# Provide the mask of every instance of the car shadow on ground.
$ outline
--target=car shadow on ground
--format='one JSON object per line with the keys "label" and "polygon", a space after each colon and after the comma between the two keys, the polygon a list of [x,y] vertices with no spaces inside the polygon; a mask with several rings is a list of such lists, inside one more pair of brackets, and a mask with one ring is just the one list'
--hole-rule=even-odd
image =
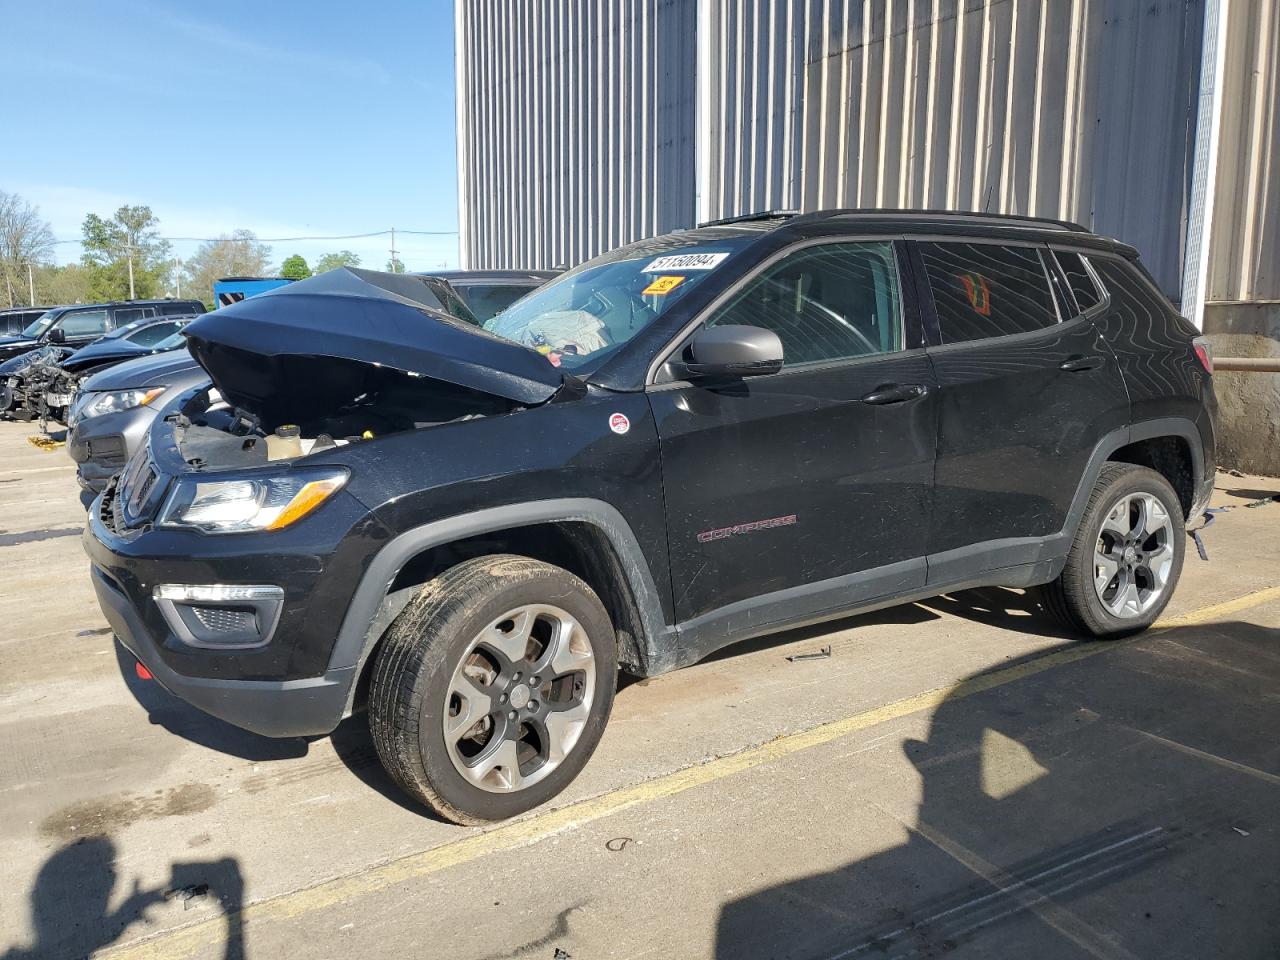
{"label": "car shadow on ground", "polygon": [[130,926],[147,918],[150,909],[173,900],[202,908],[214,907],[225,919],[222,957],[226,960],[241,960],[245,957],[242,916],[244,882],[238,862],[233,857],[210,862],[172,862],[168,885],[144,890],[135,879],[127,896],[117,896],[118,875],[116,844],[106,835],[82,837],[61,847],[44,862],[29,893],[32,943],[26,946],[11,946],[0,956],[0,960],[35,960],[45,958],[85,957],[118,941]]}
{"label": "car shadow on ground", "polygon": [[[1041,653],[985,670],[958,684],[930,717],[927,740],[904,739],[900,747],[921,778],[918,807],[895,809],[871,787],[861,794],[856,770],[850,770],[849,822],[883,819],[889,835],[906,828],[907,842],[800,879],[750,893],[720,907],[715,956],[725,959],[969,956],[1272,956],[1280,943],[1280,889],[1273,866],[1280,858],[1280,835],[1273,815],[1280,806],[1280,657],[1280,630],[1235,622],[1172,629],[1079,653],[1092,654],[1036,673]],[[840,811],[825,808],[814,815],[832,824],[830,844],[857,847],[865,838],[839,827]],[[814,858],[839,861],[839,850],[816,848]],[[1019,677],[1016,683],[998,683],[1002,675]],[[1049,652],[1076,652],[1073,644]]]}
{"label": "car shadow on ground", "polygon": [[140,679],[135,671],[136,658],[116,640],[114,647],[118,666],[126,687],[147,714],[151,723],[196,744],[252,762],[263,762],[299,758],[308,755],[309,743],[306,738],[269,738],[243,730],[199,710],[169,693],[157,681]]}

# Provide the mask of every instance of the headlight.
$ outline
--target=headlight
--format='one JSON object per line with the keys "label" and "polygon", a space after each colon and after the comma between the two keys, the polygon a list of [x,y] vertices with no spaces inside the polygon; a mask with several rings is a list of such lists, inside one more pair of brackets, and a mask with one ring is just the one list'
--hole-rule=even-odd
{"label": "headlight", "polygon": [[341,468],[310,470],[299,469],[280,476],[229,480],[208,480],[189,478],[179,481],[164,507],[159,520],[160,526],[193,528],[209,533],[225,533],[282,529],[305,517],[345,484],[348,474]]}
{"label": "headlight", "polygon": [[166,391],[167,386],[135,389],[86,395],[82,404],[72,419],[76,422],[149,404]]}

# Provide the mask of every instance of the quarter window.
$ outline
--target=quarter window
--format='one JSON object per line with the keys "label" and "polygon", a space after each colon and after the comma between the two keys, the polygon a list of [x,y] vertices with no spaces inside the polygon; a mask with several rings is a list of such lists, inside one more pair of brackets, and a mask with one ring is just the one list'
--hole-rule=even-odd
{"label": "quarter window", "polygon": [[1085,313],[1102,303],[1102,295],[1086,266],[1085,258],[1077,253],[1062,251],[1055,251],[1055,256],[1066,277],[1080,313]]}
{"label": "quarter window", "polygon": [[943,344],[964,342],[1040,330],[1057,324],[1059,319],[1044,262],[1038,248],[984,243],[923,242],[919,244],[937,312]]}
{"label": "quarter window", "polygon": [[782,341],[786,367],[900,351],[902,347],[901,301],[894,249],[891,242],[836,243],[810,247],[786,257],[759,274],[709,321],[708,326],[723,324],[748,325],[772,329]]}

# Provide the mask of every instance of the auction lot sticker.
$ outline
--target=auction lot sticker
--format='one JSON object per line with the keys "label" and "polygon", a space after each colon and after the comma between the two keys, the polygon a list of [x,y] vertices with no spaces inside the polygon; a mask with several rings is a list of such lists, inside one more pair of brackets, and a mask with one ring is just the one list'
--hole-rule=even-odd
{"label": "auction lot sticker", "polygon": [[691,270],[712,270],[731,255],[727,252],[705,252],[663,256],[655,259],[642,269],[642,273],[679,273]]}
{"label": "auction lot sticker", "polygon": [[627,433],[630,428],[630,421],[624,413],[616,412],[609,417],[609,427],[614,433],[619,435]]}
{"label": "auction lot sticker", "polygon": [[670,292],[686,279],[682,276],[660,276],[654,280],[642,291],[642,295],[664,295]]}

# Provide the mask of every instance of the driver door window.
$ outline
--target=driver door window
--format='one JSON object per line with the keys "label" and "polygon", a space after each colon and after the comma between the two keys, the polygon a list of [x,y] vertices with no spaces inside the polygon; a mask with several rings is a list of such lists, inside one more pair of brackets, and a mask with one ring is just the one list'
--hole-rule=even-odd
{"label": "driver door window", "polygon": [[86,311],[74,313],[67,316],[60,325],[66,337],[76,337],[100,335],[104,334],[108,329],[107,313],[104,309],[99,311]]}
{"label": "driver door window", "polygon": [[898,352],[902,349],[901,301],[893,242],[832,243],[805,248],[778,261],[757,276],[709,321],[708,326],[723,324],[751,325],[772,330],[782,339],[785,368]]}

